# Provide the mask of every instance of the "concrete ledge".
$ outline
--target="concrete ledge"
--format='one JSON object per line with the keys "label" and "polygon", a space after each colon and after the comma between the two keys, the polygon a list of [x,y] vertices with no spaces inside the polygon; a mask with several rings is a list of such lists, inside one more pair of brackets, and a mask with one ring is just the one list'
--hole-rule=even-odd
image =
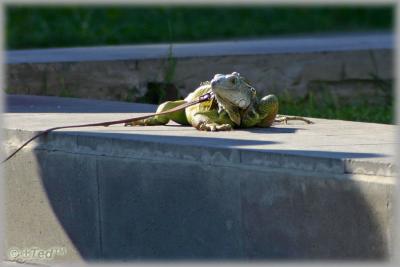
{"label": "concrete ledge", "polygon": [[[192,259],[386,259],[392,252],[392,198],[396,175],[393,164],[395,126],[330,120],[315,119],[316,125],[305,125],[299,122],[262,129],[237,130],[232,132],[204,133],[191,128],[176,125],[129,128],[118,126],[103,128],[85,128],[55,132],[33,144],[5,165],[6,184],[8,194],[6,204],[8,223],[6,246],[29,247],[65,246],[70,253],[61,260],[87,260]],[[35,132],[53,126],[133,117],[136,106],[110,102],[84,100],[89,113],[76,113],[67,114],[70,107],[76,112],[82,100],[41,97],[31,97],[29,106],[40,113],[17,112],[19,100],[27,104],[27,97],[7,96],[8,110],[14,112],[4,114],[5,149],[9,152]],[[119,113],[96,113],[95,108],[102,105]],[[139,105],[138,112],[142,111],[155,106]],[[370,133],[381,133],[378,138]]]}
{"label": "concrete ledge", "polygon": [[[62,96],[72,96],[84,98],[134,101],[148,93],[150,83],[173,83],[176,89],[170,94],[185,96],[203,81],[211,79],[215,73],[229,73],[235,70],[245,75],[262,94],[272,93],[280,95],[286,90],[293,96],[303,96],[310,92],[320,94],[327,90],[340,97],[355,101],[363,97],[369,97],[378,104],[392,89],[381,90],[382,81],[393,80],[393,63],[392,59],[393,37],[390,33],[366,33],[349,35],[274,38],[261,40],[183,44],[173,44],[172,57],[169,57],[169,44],[55,49],[8,51],[6,57],[8,63],[7,78],[8,93]],[[166,80],[167,73],[174,74]]]}
{"label": "concrete ledge", "polygon": [[[353,51],[377,49],[392,49],[394,43],[393,36],[388,33],[375,33],[359,34],[355,33],[345,35],[315,36],[275,38],[256,40],[242,40],[199,43],[177,43],[172,45],[172,56],[178,58],[193,57],[225,56],[244,55],[261,55],[295,53]],[[6,64],[37,63],[73,62],[92,61],[127,60],[138,60],[168,58],[170,46],[169,44],[150,44],[146,45],[134,45],[94,47],[60,48],[6,51]]]}

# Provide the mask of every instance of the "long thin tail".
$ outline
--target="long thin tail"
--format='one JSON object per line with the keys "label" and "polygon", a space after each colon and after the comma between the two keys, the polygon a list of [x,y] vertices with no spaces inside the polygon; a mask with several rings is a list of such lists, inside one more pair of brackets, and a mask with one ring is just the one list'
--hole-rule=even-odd
{"label": "long thin tail", "polygon": [[106,127],[112,125],[118,124],[127,123],[140,120],[149,118],[158,115],[162,115],[167,114],[181,110],[193,105],[210,100],[213,96],[212,92],[201,96],[198,99],[188,103],[185,103],[174,108],[161,112],[137,117],[128,119],[119,120],[103,122],[86,124],[75,125],[63,126],[51,128],[38,133],[23,144],[11,154],[4,159],[1,163],[2,164],[9,160],[23,148],[31,142],[37,138],[41,136],[49,133],[53,131],[61,129],[74,128],[87,127],[100,126],[104,126]]}
{"label": "long thin tail", "polygon": [[27,141],[11,154],[6,158],[2,161],[1,160],[1,164],[2,164],[9,160],[10,159],[16,154],[23,148],[35,139],[42,135],[43,135],[49,132],[49,131],[45,130],[47,131],[39,132],[41,133],[37,134],[31,138]]}

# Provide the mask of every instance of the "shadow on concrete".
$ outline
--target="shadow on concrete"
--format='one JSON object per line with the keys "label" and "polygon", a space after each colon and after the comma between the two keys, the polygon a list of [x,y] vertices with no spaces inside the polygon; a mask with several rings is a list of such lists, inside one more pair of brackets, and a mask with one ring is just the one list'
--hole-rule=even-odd
{"label": "shadow on concrete", "polygon": [[[241,131],[253,133],[266,134],[275,134],[280,133],[278,134],[290,133],[294,133],[298,131],[299,130],[305,130],[305,128],[295,127],[292,126],[294,125],[285,125],[283,129],[283,127],[275,127],[275,125],[272,126],[267,128],[256,128],[258,127],[250,128],[239,128],[234,130],[237,131]],[[176,124],[167,124],[166,127],[170,127],[174,128],[176,127],[180,128],[183,127],[187,127],[192,128],[192,126],[188,126]],[[148,130],[152,132],[151,127],[147,127],[149,128]],[[168,131],[168,128],[166,128],[165,131]]]}
{"label": "shadow on concrete", "polygon": [[[179,146],[190,146],[205,147],[236,149],[270,153],[284,155],[294,155],[307,157],[322,158],[347,159],[356,158],[376,158],[387,157],[387,155],[376,153],[367,153],[357,152],[313,150],[295,149],[271,149],[262,147],[260,146],[275,144],[281,144],[281,142],[266,140],[257,140],[233,138],[215,137],[210,137],[209,135],[201,137],[187,136],[180,135],[178,136],[172,135],[138,134],[137,132],[133,133],[126,129],[127,133],[103,132],[87,132],[81,131],[77,132],[71,131],[66,132],[60,131],[54,133],[70,134],[80,136],[95,136],[101,138],[107,139],[111,138],[117,140],[121,140],[133,142],[138,141],[143,142],[156,143],[171,144]],[[260,129],[263,133],[279,131],[278,132],[286,133],[295,132],[296,128],[284,128],[273,128]],[[160,131],[156,129],[151,130],[151,127],[146,127],[149,129],[144,131]],[[258,146],[249,148],[245,146]],[[181,127],[191,127],[189,126],[178,126]],[[99,141],[98,145],[102,145]]]}
{"label": "shadow on concrete", "polygon": [[[253,133],[264,134],[276,134],[278,133],[283,134],[294,133],[298,131],[299,130],[304,130],[304,128],[295,127],[287,125],[288,126],[282,127],[274,127],[274,126],[266,128],[244,128],[234,129],[234,131],[241,131]],[[171,124],[171,122],[168,123],[170,124],[164,125],[166,129],[155,128],[148,126],[144,126],[147,127],[141,126],[134,126],[137,127],[143,127],[141,131],[155,132],[166,131],[170,131],[170,128],[181,128],[186,127],[191,129],[193,128],[192,126],[175,124]],[[127,128],[126,132],[130,132],[131,127],[127,127]],[[122,131],[124,130],[120,130],[118,131]]]}
{"label": "shadow on concrete", "polygon": [[[321,180],[291,171],[279,173],[235,167],[205,165],[200,162],[174,162],[110,157],[103,155],[75,154],[55,150],[49,151],[42,150],[35,153],[40,166],[43,184],[55,214],[79,253],[87,260],[139,261],[154,260],[305,260],[350,260],[385,259],[387,255],[386,229],[381,229],[364,189],[356,181],[337,179],[321,174]],[[229,146],[255,144],[270,144],[270,141],[234,140],[215,138],[178,137],[137,135],[133,138],[152,142],[158,138],[161,142],[200,145],[206,142],[212,146]],[[348,152],[328,152],[327,157],[355,157],[362,158],[379,156],[374,154]],[[370,189],[377,203],[382,203],[379,185],[371,185]],[[325,151],[295,151],[304,155],[319,156]],[[114,137],[132,140],[132,134],[113,134]],[[278,153],[291,153],[291,150],[272,150]]]}
{"label": "shadow on concrete", "polygon": [[278,134],[290,133],[294,133],[298,131],[299,130],[304,130],[304,128],[295,127],[287,125],[284,127],[274,127],[274,124],[272,127],[264,128],[250,128],[240,129],[240,131],[244,131],[254,133],[265,134],[269,134],[274,133],[272,134],[280,133]]}
{"label": "shadow on concrete", "polygon": [[[136,141],[143,142],[149,142],[149,144],[157,143],[158,144],[171,144],[179,146],[186,146],[209,147],[232,148],[243,146],[255,146],[277,144],[281,143],[276,141],[262,140],[240,139],[235,138],[213,137],[208,136],[200,137],[188,136],[178,135],[180,136],[172,135],[138,134],[137,132],[133,133],[108,132],[90,132],[78,131],[80,132],[70,131],[66,132],[58,131],[51,134],[63,133],[61,134],[68,134],[85,137],[97,137],[105,140],[114,139],[116,145],[118,141],[123,141],[131,143],[131,144]],[[102,146],[100,140],[97,145]]]}

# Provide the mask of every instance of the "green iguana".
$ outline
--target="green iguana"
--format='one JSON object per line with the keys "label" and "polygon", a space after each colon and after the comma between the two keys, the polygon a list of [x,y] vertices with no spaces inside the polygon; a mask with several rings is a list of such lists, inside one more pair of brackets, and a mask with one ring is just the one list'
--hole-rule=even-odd
{"label": "green iguana", "polygon": [[246,79],[237,72],[228,75],[216,74],[212,80],[203,83],[193,92],[188,95],[184,100],[170,101],[164,103],[159,106],[156,113],[128,119],[73,125],[62,126],[50,128],[40,132],[32,137],[20,146],[12,153],[4,159],[1,163],[5,163],[15,155],[24,147],[35,139],[56,130],[71,128],[89,127],[96,126],[107,126],[118,124],[125,123],[125,126],[144,125],[165,125],[171,120],[183,125],[191,125],[199,130],[210,131],[227,131],[236,128],[263,127],[267,127],[271,126],[273,122],[287,122],[287,120],[302,120],[309,124],[313,122],[301,117],[282,117],[276,118],[278,110],[278,100],[276,96],[270,95],[263,97],[259,99],[255,90]]}
{"label": "green iguana", "polygon": [[157,125],[165,125],[171,120],[182,125],[191,125],[199,130],[210,131],[227,131],[236,128],[263,127],[267,127],[271,126],[273,122],[287,122],[287,120],[301,120],[307,123],[313,123],[305,118],[293,116],[292,117],[282,116],[277,118],[278,108],[278,98],[274,95],[269,95],[259,98],[255,89],[246,79],[237,72],[231,74],[216,74],[211,81],[204,82],[193,92],[188,95],[184,100],[168,101],[161,104],[157,109],[157,113],[162,112],[191,101],[207,93],[212,93],[214,96],[211,100],[188,107],[186,109],[164,115],[159,115],[149,118],[137,121],[126,123],[125,126],[146,125],[146,126]]}

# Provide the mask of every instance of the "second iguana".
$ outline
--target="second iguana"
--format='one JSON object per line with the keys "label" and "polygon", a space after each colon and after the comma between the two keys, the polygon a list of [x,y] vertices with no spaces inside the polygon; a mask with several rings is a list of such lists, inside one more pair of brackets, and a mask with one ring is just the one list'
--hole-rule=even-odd
{"label": "second iguana", "polygon": [[144,125],[148,126],[155,125],[165,125],[171,120],[182,125],[191,125],[199,130],[210,131],[226,131],[234,128],[267,127],[271,126],[273,122],[285,122],[288,120],[301,120],[307,123],[313,123],[307,119],[300,117],[294,117],[280,116],[277,114],[279,105],[277,96],[271,94],[260,98],[255,89],[243,76],[236,72],[224,75],[222,74],[216,74],[211,81],[203,82],[196,90],[191,93],[183,100],[169,101],[163,103],[157,108],[157,113],[168,110],[180,105],[191,101],[207,93],[211,93],[215,96],[210,100],[198,104],[179,111],[164,115],[159,115],[146,119],[124,124],[127,126]]}

